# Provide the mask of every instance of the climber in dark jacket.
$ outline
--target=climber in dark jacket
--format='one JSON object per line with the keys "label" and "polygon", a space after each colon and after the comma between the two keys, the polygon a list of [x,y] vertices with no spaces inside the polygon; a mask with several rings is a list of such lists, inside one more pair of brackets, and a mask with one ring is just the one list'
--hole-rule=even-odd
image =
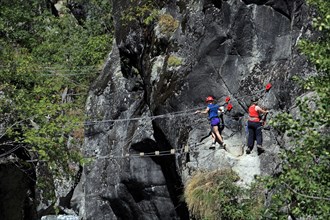
{"label": "climber in dark jacket", "polygon": [[[214,97],[212,96],[208,96],[206,99],[206,103],[208,104],[206,109],[202,111],[198,110],[197,109],[196,113],[200,113],[207,114],[208,112],[208,118],[209,118],[212,130],[212,134],[215,136],[215,140],[218,140],[219,144],[223,147],[225,146],[219,130],[220,128],[220,119],[218,113],[219,110],[222,110],[219,105],[215,104],[214,103]],[[212,148],[215,148],[215,143],[213,143]]]}
{"label": "climber in dark jacket", "polygon": [[248,123],[247,121],[248,133],[248,147],[246,151],[247,155],[248,153],[249,155],[253,148],[255,139],[257,141],[257,145],[258,151],[263,151],[262,144],[262,122],[260,116],[260,114],[264,114],[268,113],[268,112],[257,105],[258,99],[255,97],[251,99],[251,104],[248,110],[249,116]]}

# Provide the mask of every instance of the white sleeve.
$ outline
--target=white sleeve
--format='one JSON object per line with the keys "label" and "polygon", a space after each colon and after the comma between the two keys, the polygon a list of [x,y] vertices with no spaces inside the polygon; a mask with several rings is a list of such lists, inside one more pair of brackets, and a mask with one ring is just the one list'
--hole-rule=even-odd
{"label": "white sleeve", "polygon": [[255,106],[255,110],[258,112],[262,111],[262,110],[259,106]]}

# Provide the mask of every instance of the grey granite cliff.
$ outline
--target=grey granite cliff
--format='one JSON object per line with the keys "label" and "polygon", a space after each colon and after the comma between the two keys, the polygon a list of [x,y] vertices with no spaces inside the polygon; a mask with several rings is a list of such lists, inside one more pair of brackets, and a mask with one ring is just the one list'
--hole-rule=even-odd
{"label": "grey granite cliff", "polygon": [[[245,155],[242,149],[246,141],[245,126],[248,104],[252,94],[261,97],[261,104],[274,113],[291,108],[294,98],[300,94],[289,79],[294,75],[306,75],[309,71],[304,60],[296,51],[297,42],[307,29],[307,9],[302,0],[289,1],[285,0],[245,1],[234,0],[224,1],[209,0],[201,1],[155,1],[152,5],[160,18],[149,23],[142,18],[127,19],[133,6],[128,0],[114,0],[113,5],[115,24],[115,37],[112,50],[101,74],[91,88],[86,106],[88,120],[86,124],[85,155],[94,159],[91,163],[85,166],[82,178],[72,200],[81,217],[88,219],[189,219],[189,213],[181,197],[185,180],[197,169],[209,170],[230,167],[240,174],[242,186],[250,184],[256,174],[273,174],[277,168],[277,155],[280,145],[276,132],[271,129],[264,130],[264,145],[266,152],[259,156],[255,154]],[[226,127],[223,134],[228,149],[209,150],[210,142],[208,121],[205,116],[193,114],[196,109],[205,107],[204,98],[209,95],[214,95],[219,103],[223,103],[226,96],[230,96],[233,109],[225,115]],[[176,154],[151,157],[147,156],[131,156],[142,153],[169,152],[175,148]],[[270,83],[274,86],[267,94],[264,90],[266,83]],[[185,145],[189,147],[189,154],[182,154]]]}

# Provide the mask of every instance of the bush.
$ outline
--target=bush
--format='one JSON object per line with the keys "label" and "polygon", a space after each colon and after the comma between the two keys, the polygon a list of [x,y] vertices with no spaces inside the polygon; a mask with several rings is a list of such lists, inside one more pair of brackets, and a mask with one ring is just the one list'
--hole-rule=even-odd
{"label": "bush", "polygon": [[189,209],[193,215],[199,219],[217,220],[226,219],[258,219],[263,206],[262,192],[257,187],[253,187],[250,189],[246,189],[239,187],[236,183],[240,178],[235,172],[229,169],[223,169],[210,172],[198,172],[194,175],[191,178],[186,185],[184,196]]}
{"label": "bush", "polygon": [[160,29],[162,34],[168,35],[173,33],[178,27],[179,26],[179,22],[175,19],[169,14],[164,14],[159,17],[159,23]]}
{"label": "bush", "polygon": [[173,55],[170,55],[168,58],[167,62],[169,67],[177,67],[181,65],[182,63],[181,59]]}

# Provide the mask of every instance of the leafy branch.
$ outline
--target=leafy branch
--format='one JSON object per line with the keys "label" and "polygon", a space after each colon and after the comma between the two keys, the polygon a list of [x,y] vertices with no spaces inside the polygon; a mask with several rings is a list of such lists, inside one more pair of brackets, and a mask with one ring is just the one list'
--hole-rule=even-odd
{"label": "leafy branch", "polygon": [[288,185],[289,184],[283,183],[289,190],[296,194],[304,197],[313,199],[322,200],[330,201],[330,198],[320,197],[316,196],[312,196],[304,194],[301,193],[295,190]]}

